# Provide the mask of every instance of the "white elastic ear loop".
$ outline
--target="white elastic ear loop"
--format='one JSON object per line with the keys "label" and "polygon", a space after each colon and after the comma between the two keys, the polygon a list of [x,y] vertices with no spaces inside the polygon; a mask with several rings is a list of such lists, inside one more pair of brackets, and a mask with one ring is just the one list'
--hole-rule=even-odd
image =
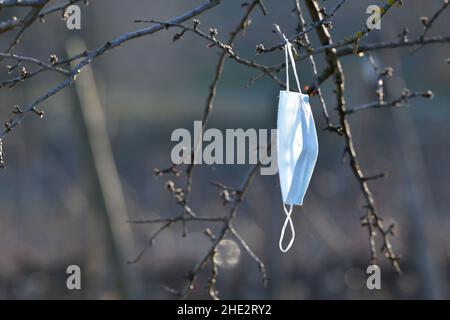
{"label": "white elastic ear loop", "polygon": [[285,60],[286,78],[286,89],[288,93],[289,91],[289,61],[288,57],[289,43],[288,41],[285,45],[284,50],[285,48]]}
{"label": "white elastic ear loop", "polygon": [[[301,87],[298,76],[296,68],[295,60],[292,53],[292,45],[289,41],[285,45],[285,55],[286,75],[286,89],[288,93],[290,88],[289,83],[290,82],[289,77],[289,59],[290,59],[297,85],[299,93],[301,93]],[[288,56],[289,54],[289,58],[288,60]]]}
{"label": "white elastic ear loop", "polygon": [[[280,238],[279,241],[279,247],[282,252],[285,253],[291,248],[294,242],[295,238],[295,230],[291,216],[293,209],[293,205],[290,205],[290,207],[288,211],[283,203],[283,208],[285,212],[286,216],[281,232]],[[286,248],[283,248],[283,247],[282,243],[285,236],[285,234],[288,223],[289,223],[291,229],[292,235],[291,239],[289,243]]]}
{"label": "white elastic ear loop", "polygon": [[296,67],[295,59],[294,59],[292,51],[292,44],[290,43],[288,43],[288,51],[291,62],[292,67],[294,72],[294,74],[296,81],[299,93],[301,93],[301,87],[297,72]]}

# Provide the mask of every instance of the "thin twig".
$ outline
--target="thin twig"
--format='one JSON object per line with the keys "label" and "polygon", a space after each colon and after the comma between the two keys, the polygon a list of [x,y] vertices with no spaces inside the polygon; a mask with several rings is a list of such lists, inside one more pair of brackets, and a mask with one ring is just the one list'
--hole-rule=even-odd
{"label": "thin twig", "polygon": [[416,98],[429,98],[427,99],[433,98],[433,94],[430,90],[423,92],[412,92],[406,88],[398,99],[396,99],[389,102],[383,101],[382,102],[378,101],[373,102],[365,104],[351,108],[346,109],[345,111],[347,115],[353,114],[357,112],[371,109],[375,109],[388,108],[392,107],[397,108],[406,106],[409,100]]}
{"label": "thin twig", "polygon": [[199,216],[191,217],[193,216],[187,217],[184,215],[179,215],[178,217],[172,218],[149,219],[134,220],[130,220],[126,222],[133,224],[151,224],[166,223],[170,222],[172,223],[177,222],[182,220],[186,221],[201,222],[222,222],[227,218],[223,217],[205,217]]}
{"label": "thin twig", "polygon": [[260,272],[263,285],[266,286],[268,281],[267,271],[264,264],[261,259],[257,256],[243,238],[236,230],[231,224],[230,226],[230,231],[235,237],[238,240],[242,247],[250,256],[257,264]]}
{"label": "thin twig", "polygon": [[[421,39],[423,40],[432,27],[434,23],[439,17],[447,8],[449,6],[450,2],[449,0],[444,0],[442,5],[435,13],[429,21],[427,17],[422,17],[422,22],[424,26],[424,30],[420,38]],[[414,53],[423,48],[423,45],[418,45],[420,46],[415,47],[410,50],[411,53]]]}
{"label": "thin twig", "polygon": [[[336,6],[336,7],[331,10],[329,14],[324,12],[324,18],[311,24],[312,25],[308,27],[291,37],[288,37],[289,42],[294,42],[299,39],[301,38],[309,32],[326,24],[336,13],[344,4],[347,0],[341,0]],[[260,48],[257,53],[265,53],[274,51],[278,49],[282,49],[285,43],[284,40],[283,42],[269,48]]]}
{"label": "thin twig", "polygon": [[69,75],[70,73],[68,70],[48,64],[42,61],[32,57],[28,57],[14,54],[10,54],[0,53],[0,58],[5,59],[11,59],[20,62],[24,62],[34,64],[39,66],[43,68],[44,69],[51,70],[64,75]]}

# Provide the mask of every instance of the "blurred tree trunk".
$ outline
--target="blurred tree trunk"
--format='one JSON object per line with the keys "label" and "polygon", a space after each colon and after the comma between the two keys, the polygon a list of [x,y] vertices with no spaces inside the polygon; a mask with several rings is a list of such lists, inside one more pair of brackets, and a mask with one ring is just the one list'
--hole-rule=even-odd
{"label": "blurred tree trunk", "polygon": [[[84,146],[85,160],[90,179],[89,184],[93,190],[89,194],[95,208],[93,213],[97,215],[96,220],[100,222],[103,233],[103,246],[106,250],[107,265],[105,269],[109,271],[113,280],[113,297],[124,298],[137,298],[139,294],[139,284],[137,270],[126,264],[128,256],[134,253],[134,243],[131,229],[127,221],[129,219],[126,207],[125,200],[120,180],[115,163],[107,130],[105,119],[92,70],[90,66],[86,66],[75,82],[75,86],[78,99],[78,119],[80,131],[85,142]],[[79,39],[69,41],[67,47],[69,56],[74,52],[80,52],[86,49],[84,43]]]}

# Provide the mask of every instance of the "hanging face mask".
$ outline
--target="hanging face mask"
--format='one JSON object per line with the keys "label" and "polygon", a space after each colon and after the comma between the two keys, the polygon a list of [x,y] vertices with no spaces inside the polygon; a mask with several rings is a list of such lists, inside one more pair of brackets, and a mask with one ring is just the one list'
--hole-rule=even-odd
{"label": "hanging face mask", "polygon": [[[304,197],[313,173],[318,154],[318,143],[316,130],[313,116],[309,102],[309,96],[301,93],[301,88],[296,69],[295,61],[292,52],[292,44],[288,42],[285,46],[286,72],[286,91],[280,91],[277,122],[278,133],[277,138],[277,152],[280,183],[283,201],[283,208],[286,214],[286,218],[280,236],[279,245],[281,252],[287,252],[293,244],[295,237],[295,230],[291,216],[294,205],[302,205]],[[294,73],[298,89],[298,93],[289,91],[289,60],[290,60]],[[283,247],[283,242],[288,224],[291,230],[292,236],[286,248]],[[288,204],[289,209],[285,208]]]}

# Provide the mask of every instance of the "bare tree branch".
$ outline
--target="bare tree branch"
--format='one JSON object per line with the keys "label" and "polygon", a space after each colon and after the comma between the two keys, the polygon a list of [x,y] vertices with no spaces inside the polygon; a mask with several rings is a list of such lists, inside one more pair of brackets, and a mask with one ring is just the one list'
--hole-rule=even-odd
{"label": "bare tree branch", "polygon": [[235,216],[240,205],[243,200],[245,195],[247,192],[251,182],[257,171],[259,164],[252,166],[248,173],[244,179],[242,185],[235,201],[232,206],[226,219],[219,235],[215,239],[213,243],[210,248],[189,274],[188,279],[188,283],[185,287],[179,294],[181,298],[186,297],[193,288],[197,277],[199,273],[203,268],[209,258],[212,256],[221,240],[223,240],[227,234],[230,230],[231,223]]}
{"label": "bare tree branch", "polygon": [[[325,129],[333,131],[339,130],[331,121],[327,108],[325,100],[323,96],[322,91],[320,87],[320,81],[316,62],[314,56],[310,55],[309,59],[312,66],[314,75],[316,79],[316,83],[312,86],[308,88],[309,94],[316,93],[319,99],[322,108],[322,112],[326,122],[327,127]],[[298,27],[298,32],[305,32],[303,38],[303,39],[299,38],[297,42],[298,46],[304,46],[310,49],[311,45],[308,34],[304,31],[306,30],[306,22],[303,16],[302,9],[301,10],[300,0],[294,0],[295,5],[295,9],[299,20]],[[338,7],[333,11],[336,12]],[[341,5],[344,3],[342,1]],[[328,69],[331,70],[331,68]]]}
{"label": "bare tree branch", "polygon": [[[313,22],[310,26],[305,28],[297,34],[291,37],[288,37],[289,42],[295,42],[301,38],[309,32],[315,29],[320,27],[329,22],[329,21],[344,4],[347,0],[341,0],[336,6],[330,13],[326,13],[323,8],[320,9],[324,17],[324,18],[318,21]],[[257,51],[260,53],[272,52],[278,49],[282,49],[285,43],[283,42],[269,48],[259,47]]]}
{"label": "bare tree branch", "polygon": [[[400,273],[399,259],[393,250],[390,240],[390,234],[384,227],[381,219],[375,205],[372,193],[365,179],[359,163],[353,141],[350,125],[347,118],[347,114],[345,96],[345,81],[344,72],[340,61],[335,49],[327,49],[326,54],[327,63],[333,68],[336,86],[338,110],[343,134],[346,144],[346,152],[350,158],[350,165],[353,172],[360,185],[361,190],[366,200],[366,214],[363,219],[363,226],[367,226],[369,234],[369,241],[371,248],[371,255],[370,264],[376,264],[377,258],[377,252],[375,240],[376,235],[376,231],[380,232],[384,243],[383,250],[395,269]],[[314,21],[320,20],[322,15],[316,0],[306,0],[307,7]],[[330,34],[326,28],[323,27],[316,30],[321,41],[324,46],[333,46],[333,42]]]}
{"label": "bare tree branch", "polygon": [[[66,80],[60,83],[32,102],[29,106],[24,109],[23,113],[19,114],[8,121],[3,132],[0,133],[0,139],[3,139],[9,132],[20,124],[22,120],[40,104],[47,99],[72,84],[75,80],[76,76],[84,67],[92,62],[92,60],[115,48],[116,48],[129,41],[138,38],[149,35],[164,29],[164,25],[158,24],[158,25],[141,29],[127,33],[111,41],[109,41],[104,45],[91,51],[88,51],[81,53],[86,56],[73,68]],[[180,23],[189,19],[201,13],[214,7],[220,3],[220,0],[210,0],[176,18],[172,19],[169,23]]]}

